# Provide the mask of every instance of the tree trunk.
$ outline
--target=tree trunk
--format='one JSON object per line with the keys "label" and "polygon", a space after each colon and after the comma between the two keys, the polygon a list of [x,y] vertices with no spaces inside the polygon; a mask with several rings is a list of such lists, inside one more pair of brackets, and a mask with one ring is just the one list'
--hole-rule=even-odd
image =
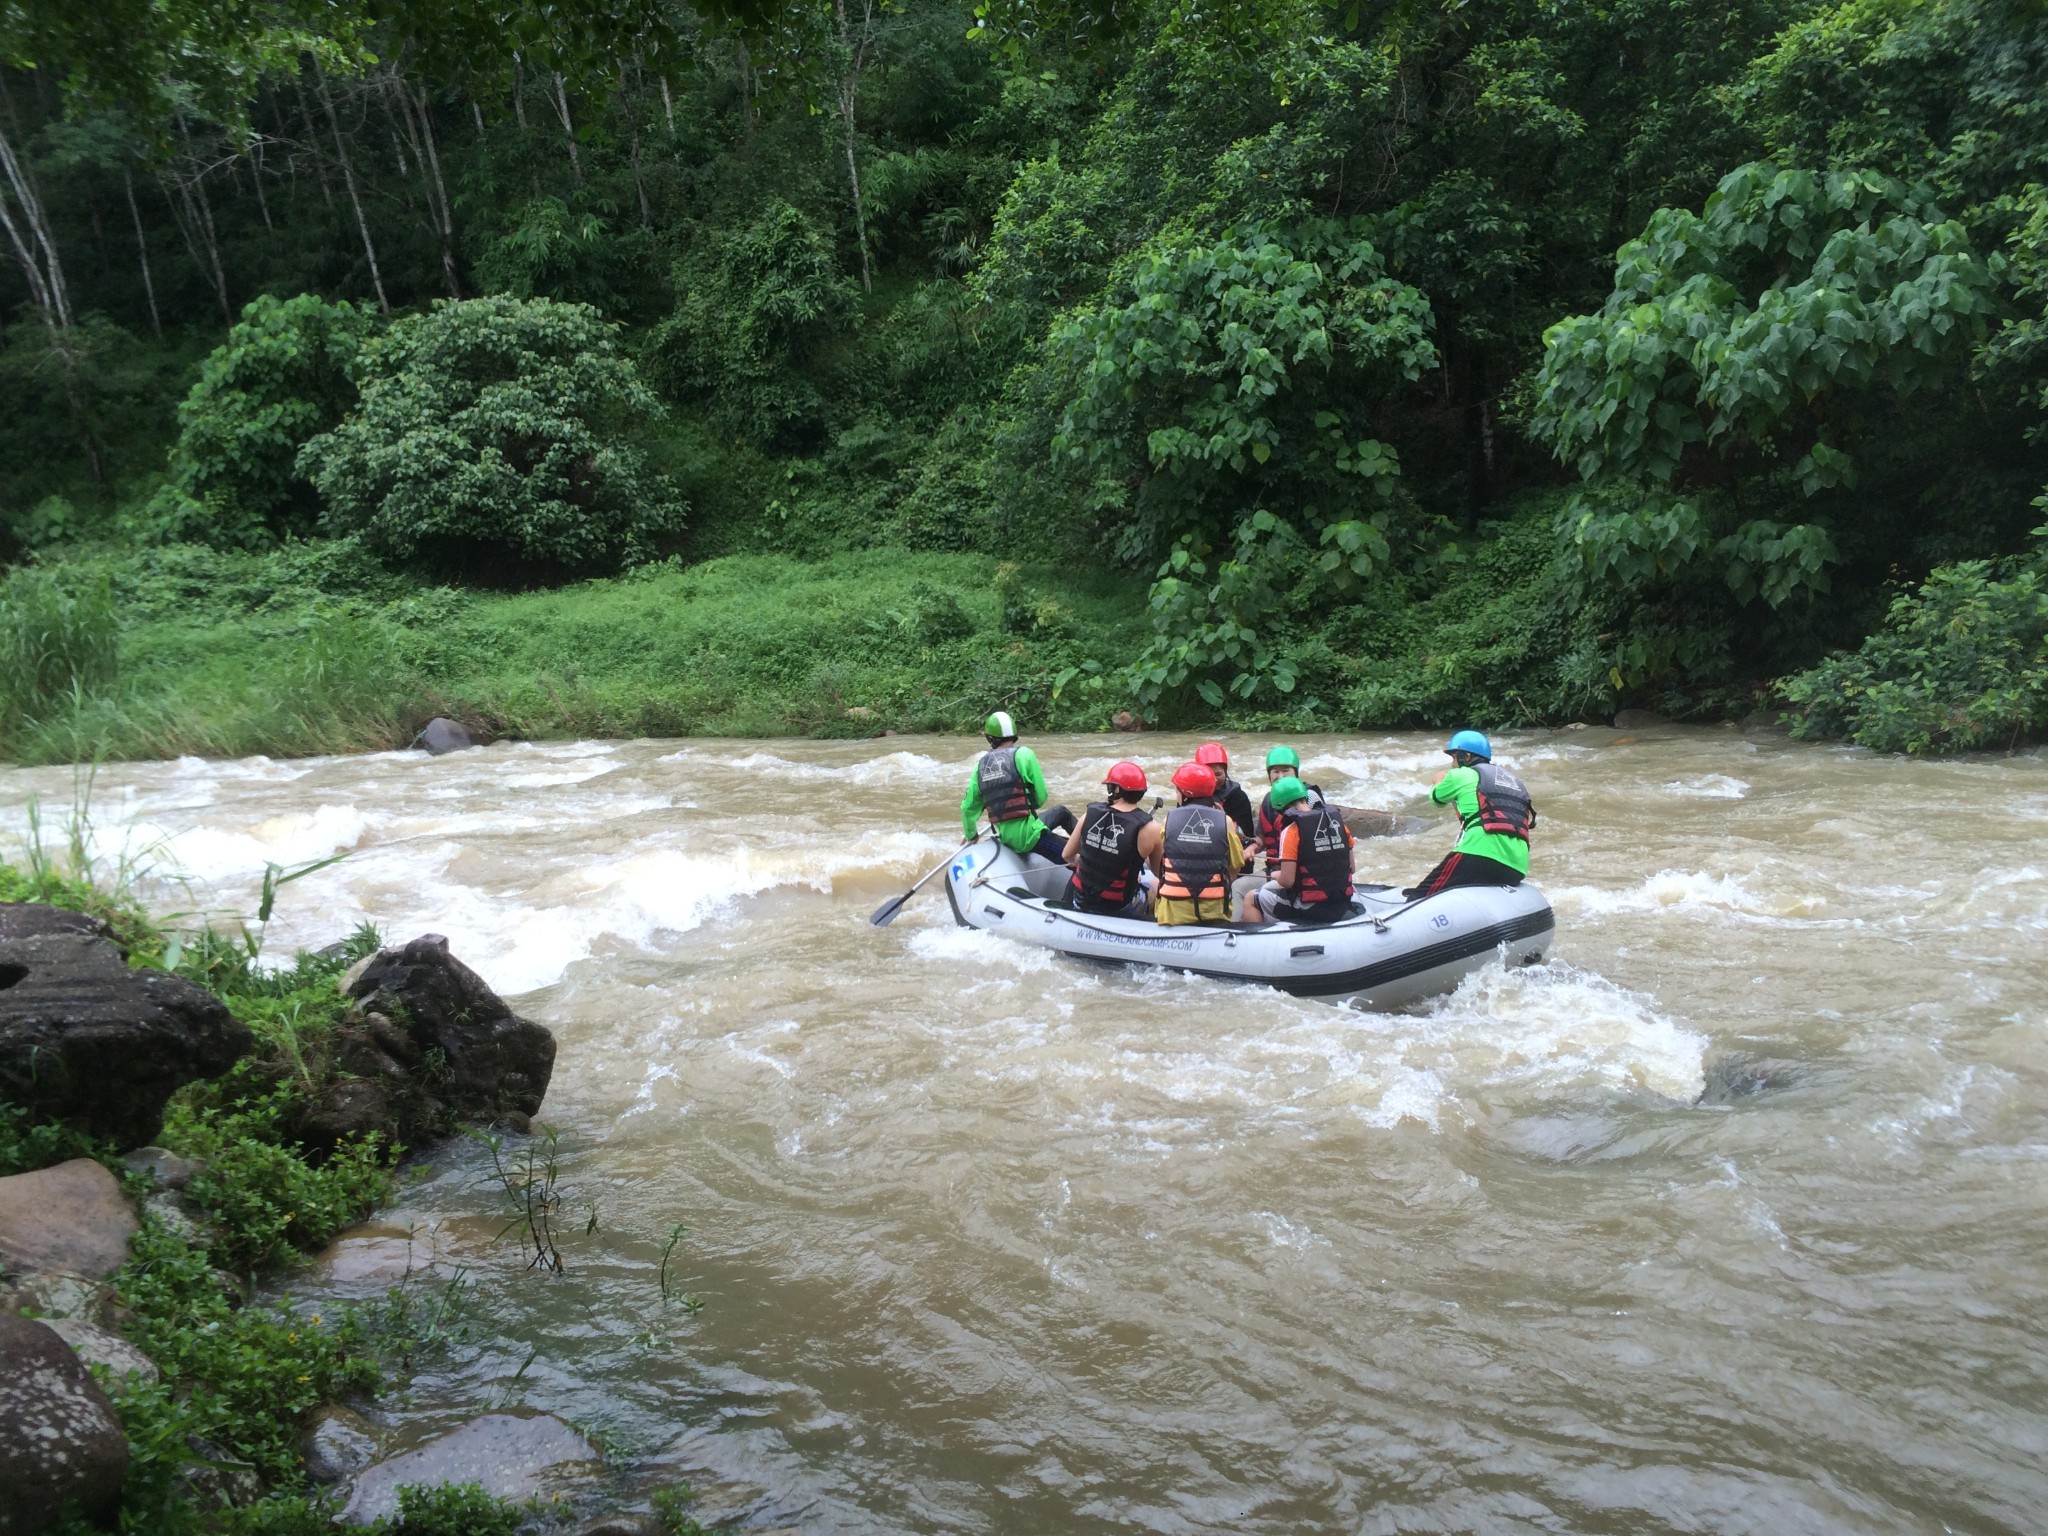
{"label": "tree trunk", "polygon": [[[630,86],[622,86],[620,95],[628,120],[630,157],[643,227],[651,229],[652,223],[650,206],[643,179],[637,109]],[[634,76],[636,82],[640,73],[636,68]]]}
{"label": "tree trunk", "polygon": [[323,155],[319,148],[317,137],[318,129],[317,121],[304,91],[302,79],[295,75],[294,84],[299,100],[301,116],[309,133],[313,136],[310,146],[325,205],[331,213],[334,207],[334,201]]}
{"label": "tree trunk", "polygon": [[[5,189],[0,191],[0,220],[46,330],[62,387],[78,433],[92,484],[104,484],[104,475],[96,443],[84,407],[77,355],[72,343],[70,314],[57,247],[43,208],[4,131],[0,127],[0,172],[4,172]],[[22,221],[18,224],[10,206],[9,191],[22,208]],[[20,224],[29,226],[25,235]]]}
{"label": "tree trunk", "polygon": [[0,170],[19,205],[28,230],[27,237],[15,236],[10,221],[10,237],[16,239],[17,255],[28,263],[25,273],[33,268],[37,275],[30,280],[32,289],[39,288],[44,296],[37,301],[52,312],[59,327],[68,332],[73,322],[60,253],[45,210],[25,166],[21,163],[4,131],[0,129]]}
{"label": "tree trunk", "polygon": [[346,188],[358,227],[365,253],[369,271],[381,314],[389,317],[390,305],[384,289],[373,239],[363,211],[351,161],[348,156],[328,81],[315,56],[313,63],[316,79],[332,132]]}
{"label": "tree trunk", "polygon": [[667,127],[672,139],[675,135],[675,119],[670,84],[664,71],[660,78],[660,83]]}
{"label": "tree trunk", "polygon": [[180,189],[202,238],[216,293],[226,326],[232,327],[234,319],[216,232],[203,182],[205,172],[192,148],[187,122],[182,111],[176,115],[180,137],[185,146],[186,166],[192,173],[190,179],[180,178]]}
{"label": "tree trunk", "polygon": [[438,157],[438,149],[432,126],[429,98],[423,86],[415,93],[394,70],[388,84],[403,108],[399,119],[413,148],[413,158],[420,167],[426,191],[429,220],[441,250],[444,275],[452,298],[462,298],[453,251],[452,212]]}
{"label": "tree trunk", "polygon": [[136,237],[139,260],[154,333],[161,341],[163,332],[144,231],[132,185],[132,174],[124,167],[124,188]]}
{"label": "tree trunk", "polygon": [[575,184],[580,187],[583,181],[580,165],[580,152],[573,125],[570,108],[566,95],[564,76],[560,71],[553,74],[555,93],[555,103],[562,128]]}
{"label": "tree trunk", "polygon": [[873,0],[862,0],[863,14],[859,39],[852,38],[848,18],[846,0],[833,0],[840,44],[845,56],[845,71],[838,83],[839,106],[860,255],[863,292],[872,292],[871,269],[856,151],[856,101],[858,85],[872,36]]}
{"label": "tree trunk", "polygon": [[263,186],[264,172],[262,161],[264,141],[259,135],[252,135],[250,154],[252,178],[261,216],[267,231],[274,232],[275,228]]}

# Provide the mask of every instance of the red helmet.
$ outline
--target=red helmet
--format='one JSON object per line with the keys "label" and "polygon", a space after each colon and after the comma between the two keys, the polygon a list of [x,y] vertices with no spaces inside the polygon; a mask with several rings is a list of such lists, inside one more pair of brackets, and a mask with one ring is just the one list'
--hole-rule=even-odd
{"label": "red helmet", "polygon": [[1105,786],[1122,790],[1132,794],[1143,794],[1148,787],[1148,779],[1141,766],[1131,760],[1121,760],[1112,765],[1105,775]]}
{"label": "red helmet", "polygon": [[1175,771],[1171,781],[1176,790],[1188,799],[1205,799],[1214,795],[1216,788],[1216,777],[1212,769],[1199,763],[1189,762]]}
{"label": "red helmet", "polygon": [[1204,743],[1197,748],[1193,759],[1195,763],[1216,768],[1225,768],[1229,764],[1226,750],[1221,743],[1212,741]]}

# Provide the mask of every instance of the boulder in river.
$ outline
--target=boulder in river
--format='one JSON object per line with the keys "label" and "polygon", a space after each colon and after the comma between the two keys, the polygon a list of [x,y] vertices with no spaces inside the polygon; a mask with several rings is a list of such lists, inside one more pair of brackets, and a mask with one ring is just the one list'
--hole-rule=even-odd
{"label": "boulder in river", "polygon": [[353,1479],[341,1518],[345,1524],[367,1525],[397,1512],[400,1487],[476,1483],[495,1496],[516,1501],[537,1497],[584,1473],[595,1470],[600,1454],[584,1437],[559,1418],[501,1413],[482,1416],[431,1442],[368,1467]]}
{"label": "boulder in river", "polygon": [[372,1425],[360,1414],[345,1407],[330,1405],[314,1410],[306,1419],[300,1439],[309,1480],[324,1486],[342,1482],[376,1460],[380,1444]]}
{"label": "boulder in river", "polygon": [[444,717],[436,717],[428,722],[415,739],[414,744],[432,755],[441,755],[469,748],[477,744],[468,729],[458,722]]}
{"label": "boulder in river", "polygon": [[127,1439],[107,1397],[69,1345],[45,1324],[13,1316],[0,1316],[0,1531],[12,1536],[31,1536],[54,1527],[65,1504],[75,1501],[88,1518],[105,1517],[119,1501],[129,1459]]}
{"label": "boulder in river", "polygon": [[0,903],[0,942],[57,934],[73,934],[104,938],[111,936],[109,926],[99,919],[69,909],[36,903]]}
{"label": "boulder in river", "polygon": [[164,1105],[173,1092],[196,1079],[218,1076],[253,1047],[251,1033],[217,998],[182,978],[152,969],[130,968],[112,942],[89,933],[59,931],[0,941],[0,1096],[42,1119],[59,1120],[125,1148],[150,1143],[161,1129]]}
{"label": "boulder in river", "polygon": [[346,988],[363,1008],[366,1028],[381,1052],[453,1117],[486,1121],[537,1114],[550,1081],[557,1046],[551,1033],[541,1025],[518,1017],[475,972],[452,955],[444,937],[430,934],[373,956]]}
{"label": "boulder in river", "polygon": [[97,1279],[108,1275],[126,1261],[138,1222],[114,1176],[92,1159],[77,1159],[48,1168],[0,1179],[0,1266],[14,1273],[57,1272]]}

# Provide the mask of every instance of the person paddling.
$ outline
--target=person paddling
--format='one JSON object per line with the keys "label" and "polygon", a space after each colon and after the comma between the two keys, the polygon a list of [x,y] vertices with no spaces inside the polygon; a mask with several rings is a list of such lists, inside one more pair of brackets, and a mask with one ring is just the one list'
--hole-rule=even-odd
{"label": "person paddling", "polygon": [[1350,911],[1355,863],[1355,841],[1340,812],[1314,796],[1298,777],[1288,776],[1276,781],[1266,800],[1281,816],[1281,829],[1273,852],[1268,855],[1269,880],[1246,901],[1244,916],[1249,922],[1280,920],[1301,923],[1327,923],[1343,918]]}
{"label": "person paddling", "polygon": [[1417,886],[1403,891],[1404,899],[1413,900],[1457,887],[1519,885],[1529,869],[1529,834],[1537,820],[1529,792],[1517,775],[1493,764],[1489,738],[1476,730],[1461,730],[1451,737],[1445,750],[1453,762],[1430,793],[1434,803],[1455,805],[1464,829],[1454,849]]}
{"label": "person paddling", "polygon": [[1190,762],[1176,770],[1171,780],[1181,800],[1162,825],[1154,822],[1143,834],[1144,853],[1160,883],[1153,913],[1158,924],[1172,926],[1229,921],[1231,882],[1248,863],[1236,827],[1213,800],[1216,790],[1215,774],[1206,765]]}
{"label": "person paddling", "polygon": [[1256,836],[1256,825],[1250,800],[1244,788],[1229,776],[1229,762],[1226,748],[1219,742],[1211,741],[1198,746],[1194,758],[1196,763],[1210,768],[1216,779],[1214,803],[1222,809],[1239,831],[1241,840],[1248,844]]}
{"label": "person paddling", "polygon": [[1063,806],[1050,806],[1041,817],[1039,812],[1050,796],[1039,762],[1031,748],[1021,745],[1013,718],[1008,712],[998,710],[987,717],[984,731],[990,747],[978,760],[962,803],[963,835],[970,840],[977,835],[980,816],[986,814],[1000,843],[1020,854],[1035,854],[1054,862],[1062,862],[1067,840],[1065,834],[1074,824],[1072,813]]}
{"label": "person paddling", "polygon": [[1148,915],[1149,895],[1140,883],[1144,860],[1139,847],[1144,831],[1154,825],[1150,813],[1140,807],[1149,782],[1140,764],[1127,760],[1114,763],[1105,776],[1105,801],[1090,804],[1066,842],[1062,857],[1076,870],[1063,901],[1070,909],[1102,915],[1142,918]]}

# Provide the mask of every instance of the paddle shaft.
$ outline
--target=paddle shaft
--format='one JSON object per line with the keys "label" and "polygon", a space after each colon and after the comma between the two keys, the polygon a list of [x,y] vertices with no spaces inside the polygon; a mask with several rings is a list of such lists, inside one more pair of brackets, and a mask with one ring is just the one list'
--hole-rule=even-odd
{"label": "paddle shaft", "polygon": [[982,835],[978,834],[963,843],[938,865],[921,877],[903,894],[883,904],[869,919],[872,926],[887,926],[900,912],[903,906],[936,876],[947,869],[960,852],[982,840]]}

